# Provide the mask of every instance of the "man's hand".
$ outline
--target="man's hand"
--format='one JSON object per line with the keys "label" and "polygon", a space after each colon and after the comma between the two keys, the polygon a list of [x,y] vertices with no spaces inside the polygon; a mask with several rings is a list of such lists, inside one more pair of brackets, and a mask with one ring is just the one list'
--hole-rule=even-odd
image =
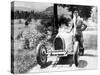
{"label": "man's hand", "polygon": [[87,27],[87,25],[85,24],[83,24],[81,30],[82,31],[84,31]]}

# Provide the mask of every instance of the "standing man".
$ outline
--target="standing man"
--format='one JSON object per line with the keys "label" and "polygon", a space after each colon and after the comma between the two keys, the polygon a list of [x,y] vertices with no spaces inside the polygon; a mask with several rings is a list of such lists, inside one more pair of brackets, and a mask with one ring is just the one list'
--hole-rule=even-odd
{"label": "standing man", "polygon": [[74,30],[75,40],[79,42],[79,51],[80,55],[83,55],[84,53],[83,40],[83,35],[82,31],[84,31],[87,27],[87,26],[83,21],[83,19],[82,21],[78,13],[78,10],[75,10],[73,14],[73,18],[74,26]]}

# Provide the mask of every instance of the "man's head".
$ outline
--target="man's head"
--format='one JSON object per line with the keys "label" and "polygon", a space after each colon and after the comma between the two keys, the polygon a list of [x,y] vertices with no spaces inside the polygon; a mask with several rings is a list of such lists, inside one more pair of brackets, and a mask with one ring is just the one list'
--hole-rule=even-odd
{"label": "man's head", "polygon": [[79,14],[78,10],[76,10],[75,9],[74,14],[77,18],[79,15]]}
{"label": "man's head", "polygon": [[69,26],[69,22],[72,20],[68,17],[68,18],[65,16],[61,16],[59,20],[59,24],[60,26],[63,25]]}

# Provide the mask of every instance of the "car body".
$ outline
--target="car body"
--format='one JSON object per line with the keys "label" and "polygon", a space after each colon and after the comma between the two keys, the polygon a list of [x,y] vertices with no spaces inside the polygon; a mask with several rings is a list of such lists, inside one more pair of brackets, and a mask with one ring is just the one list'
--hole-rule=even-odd
{"label": "car body", "polygon": [[54,39],[53,44],[53,49],[48,53],[46,46],[46,42],[48,41],[43,42],[43,41],[38,44],[37,49],[37,61],[40,66],[45,66],[46,63],[48,58],[48,54],[50,56],[57,56],[59,58],[64,56],[73,55],[73,61],[77,67],[78,65],[79,59],[78,61],[79,53],[79,46],[78,41],[75,41],[73,29],[72,31],[67,31],[66,29],[60,28],[59,27],[59,32],[58,33]]}

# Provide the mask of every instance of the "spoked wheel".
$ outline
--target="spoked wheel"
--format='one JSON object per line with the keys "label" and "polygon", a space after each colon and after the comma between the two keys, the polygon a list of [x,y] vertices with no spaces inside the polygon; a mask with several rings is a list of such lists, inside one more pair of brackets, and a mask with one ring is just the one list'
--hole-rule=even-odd
{"label": "spoked wheel", "polygon": [[43,46],[42,43],[39,47],[38,55],[37,56],[37,61],[38,63],[41,67],[45,66],[45,65],[47,61],[47,50],[44,44]]}

